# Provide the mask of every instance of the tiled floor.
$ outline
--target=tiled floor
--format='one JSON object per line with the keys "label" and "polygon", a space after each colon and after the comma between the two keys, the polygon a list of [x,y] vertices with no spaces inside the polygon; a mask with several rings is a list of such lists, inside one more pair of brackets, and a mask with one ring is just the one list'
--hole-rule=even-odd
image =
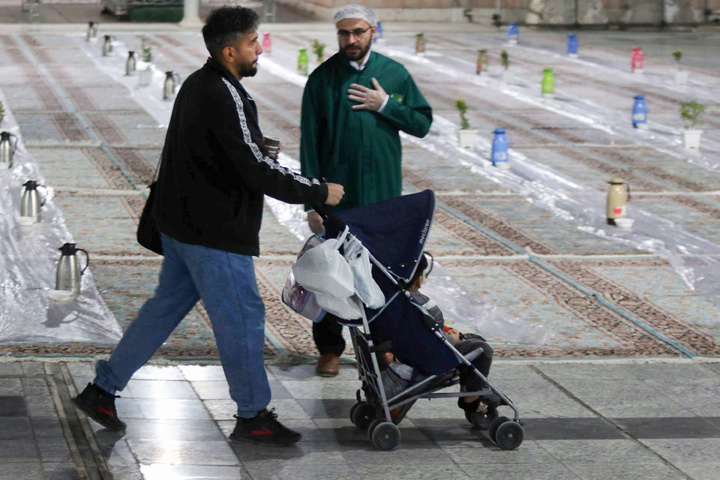
{"label": "tiled floor", "polygon": [[139,371],[117,401],[119,415],[129,426],[124,434],[109,432],[78,413],[68,400],[94,376],[91,362],[0,362],[0,480],[112,478],[117,480],[218,479],[435,479],[451,477],[461,479],[676,479],[718,479],[716,453],[720,447],[720,412],[711,400],[720,393],[720,363],[677,362],[543,363],[496,362],[491,375],[497,386],[514,400],[525,422],[525,440],[517,451],[503,451],[467,423],[452,399],[420,400],[400,425],[402,438],[400,446],[392,452],[377,451],[348,417],[359,383],[354,366],[344,364],[337,379],[315,377],[312,364],[267,366],[273,392],[272,405],[285,425],[302,433],[304,439],[294,447],[276,448],[228,442],[235,410],[219,365],[146,366]]}

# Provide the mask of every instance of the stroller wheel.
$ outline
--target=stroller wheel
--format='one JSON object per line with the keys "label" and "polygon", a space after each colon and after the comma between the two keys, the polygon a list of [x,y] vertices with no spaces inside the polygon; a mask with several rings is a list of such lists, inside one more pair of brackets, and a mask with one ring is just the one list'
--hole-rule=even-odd
{"label": "stroller wheel", "polygon": [[514,450],[520,446],[524,438],[524,431],[521,425],[513,421],[508,421],[501,424],[497,429],[495,435],[495,442],[502,450]]}
{"label": "stroller wheel", "polygon": [[368,436],[370,440],[376,448],[386,451],[394,449],[399,444],[401,437],[400,429],[394,424],[381,419],[377,419],[371,423],[368,429]]}
{"label": "stroller wheel", "polygon": [[494,419],[490,424],[488,429],[488,433],[489,437],[493,442],[497,444],[496,437],[496,432],[500,425],[504,423],[509,421],[510,419],[504,416],[501,416]]}
{"label": "stroller wheel", "polygon": [[376,417],[376,410],[374,406],[367,402],[360,402],[353,405],[350,412],[350,418],[353,424],[362,430],[366,430],[368,427]]}
{"label": "stroller wheel", "polygon": [[487,430],[492,422],[499,416],[498,411],[494,409],[485,414],[477,412],[465,412],[465,416],[466,420],[474,426],[482,430]]}

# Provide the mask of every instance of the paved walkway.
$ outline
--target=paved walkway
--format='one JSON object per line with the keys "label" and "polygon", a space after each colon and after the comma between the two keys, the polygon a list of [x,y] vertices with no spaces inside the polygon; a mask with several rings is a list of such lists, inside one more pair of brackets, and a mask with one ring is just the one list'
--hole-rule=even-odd
{"label": "paved walkway", "polygon": [[720,365],[690,362],[656,363],[499,363],[493,367],[492,378],[517,404],[525,419],[526,440],[517,451],[502,451],[466,422],[452,400],[418,401],[401,424],[402,444],[393,452],[379,452],[372,447],[365,434],[352,425],[347,415],[358,387],[355,369],[344,365],[338,379],[318,379],[309,365],[268,367],[275,407],[282,421],[303,434],[303,440],[292,448],[271,448],[229,443],[226,438],[234,428],[233,408],[220,367],[186,365],[142,368],[117,401],[119,416],[129,424],[125,436],[104,430],[80,416],[68,400],[93,377],[89,363],[51,363],[19,361],[0,365],[0,478],[11,480],[113,478],[118,480],[229,479],[454,479],[603,480],[618,479],[669,480],[681,479],[718,480],[717,453],[720,449]]}

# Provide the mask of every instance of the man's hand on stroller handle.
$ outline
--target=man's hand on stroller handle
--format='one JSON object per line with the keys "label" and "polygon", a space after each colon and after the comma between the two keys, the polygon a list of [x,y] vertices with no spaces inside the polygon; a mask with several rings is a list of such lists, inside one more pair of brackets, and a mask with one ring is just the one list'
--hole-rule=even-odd
{"label": "man's hand on stroller handle", "polygon": [[333,183],[326,183],[328,187],[328,196],[325,202],[326,205],[334,206],[338,204],[341,200],[344,195],[344,188],[342,185]]}
{"label": "man's hand on stroller handle", "polygon": [[328,196],[324,205],[317,204],[313,205],[314,211],[308,212],[307,217],[309,227],[314,234],[320,234],[325,231],[324,223],[324,219],[330,215],[330,209],[326,207],[326,205],[333,206],[338,205],[344,195],[344,188],[342,185],[328,182],[325,182],[328,187]]}
{"label": "man's hand on stroller handle", "polygon": [[324,228],[323,221],[322,217],[315,211],[309,211],[307,215],[308,224],[312,233],[317,234],[324,232]]}

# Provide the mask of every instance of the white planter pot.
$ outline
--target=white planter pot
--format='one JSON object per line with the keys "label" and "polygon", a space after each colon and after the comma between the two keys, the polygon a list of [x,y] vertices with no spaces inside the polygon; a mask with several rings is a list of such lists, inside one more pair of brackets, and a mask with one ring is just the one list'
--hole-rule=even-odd
{"label": "white planter pot", "polygon": [[504,69],[503,69],[501,73],[501,81],[504,83],[510,83],[511,79],[512,79],[512,75],[508,70]]}
{"label": "white planter pot", "polygon": [[153,71],[152,66],[148,66],[147,68],[138,71],[138,86],[146,86],[150,85],[152,79]]}
{"label": "white planter pot", "polygon": [[461,129],[457,131],[458,137],[459,147],[466,149],[472,149],[475,143],[475,138],[479,130],[471,129]]}
{"label": "white planter pot", "polygon": [[700,141],[703,130],[695,129],[683,129],[682,132],[682,137],[683,143],[686,149],[699,149]]}
{"label": "white planter pot", "polygon": [[676,71],[675,74],[675,83],[678,85],[687,85],[688,77],[688,72],[686,71]]}

